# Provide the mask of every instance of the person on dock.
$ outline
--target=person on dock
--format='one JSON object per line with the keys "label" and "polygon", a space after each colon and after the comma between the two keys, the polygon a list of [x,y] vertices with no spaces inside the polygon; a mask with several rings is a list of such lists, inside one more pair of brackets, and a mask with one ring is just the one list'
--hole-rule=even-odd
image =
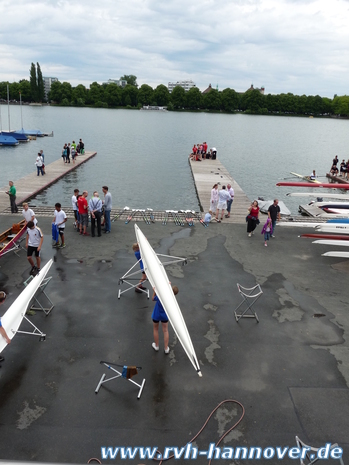
{"label": "person on dock", "polygon": [[107,186],[103,186],[102,188],[104,195],[104,199],[103,203],[104,207],[104,216],[105,220],[104,231],[107,234],[111,232],[111,220],[110,218],[112,206],[112,197]]}
{"label": "person on dock", "polygon": [[142,293],[142,290],[146,290],[146,288],[142,286],[142,283],[146,281],[147,278],[145,273],[143,263],[141,259],[140,251],[138,243],[134,243],[132,247],[134,254],[136,258],[139,262],[142,273],[142,276],[135,290],[136,293]]}
{"label": "person on dock", "polygon": [[[31,275],[35,275],[36,273],[40,272],[40,266],[41,262],[40,253],[42,245],[44,239],[44,235],[39,227],[35,226],[33,221],[29,221],[27,224],[26,248],[27,250],[27,259],[32,267],[30,273]],[[32,256],[34,252],[36,259],[36,267],[33,262]]]}
{"label": "person on dock", "polygon": [[270,237],[273,233],[272,222],[270,218],[268,216],[267,220],[262,229],[261,234],[264,234],[264,245],[267,246],[267,241],[269,241]]}
{"label": "person on dock", "polygon": [[78,228],[79,230],[79,218],[77,202],[77,197],[79,194],[79,189],[74,189],[74,191],[73,195],[71,199],[74,216],[75,220],[73,224],[74,224],[74,228]]}
{"label": "person on dock", "polygon": [[9,181],[9,190],[5,193],[9,195],[11,209],[11,213],[18,213],[18,208],[16,204],[16,189],[14,185],[13,181]]}
{"label": "person on dock", "polygon": [[71,145],[72,149],[73,147],[76,152],[76,150],[77,146],[74,140],[73,140]]}
{"label": "person on dock", "polygon": [[62,151],[62,155],[63,163],[66,163],[67,149],[67,144],[64,144]]}
{"label": "person on dock", "polygon": [[232,184],[227,184],[227,190],[230,196],[230,197],[227,201],[227,213],[225,216],[226,218],[230,218],[231,208],[234,198],[234,190],[231,185]]}
{"label": "person on dock", "polygon": [[281,215],[280,208],[278,204],[278,199],[274,199],[274,201],[272,205],[268,208],[268,216],[271,220],[272,224],[272,228],[271,237],[275,239],[275,234],[276,222],[281,220]]}
{"label": "person on dock", "polygon": [[101,235],[101,227],[102,205],[102,201],[99,197],[99,195],[97,191],[95,191],[92,198],[90,199],[89,204],[89,208],[91,216],[91,236],[95,238],[95,229],[97,223],[97,233],[99,238]]}
{"label": "person on dock", "polygon": [[42,176],[44,175],[43,169],[43,165],[44,165],[43,159],[40,152],[38,152],[38,156],[37,156],[35,164],[37,168],[37,176],[41,175],[40,174],[40,171]]}
{"label": "person on dock", "polygon": [[214,184],[214,185],[211,191],[210,208],[210,209],[214,215],[216,212],[217,206],[219,198],[218,189],[218,184]]}
{"label": "person on dock", "polygon": [[346,177],[347,169],[347,164],[345,160],[346,159],[343,159],[340,165],[340,177]]}
{"label": "person on dock", "polygon": [[249,213],[246,218],[247,224],[247,229],[248,237],[251,237],[256,227],[259,222],[259,210],[258,201],[254,200],[248,210]]}
{"label": "person on dock", "polygon": [[217,149],[214,147],[212,147],[211,152],[211,159],[214,160],[216,159],[217,153]]}
{"label": "person on dock", "polygon": [[73,164],[75,164],[76,152],[76,150],[72,145],[71,149],[71,153]]}
{"label": "person on dock", "polygon": [[[169,346],[168,318],[168,317],[160,301],[157,296],[154,287],[154,291],[153,295],[152,300],[156,302],[152,315],[153,325],[153,330],[154,342],[152,343],[152,347],[157,353],[159,350],[159,324],[161,321],[164,338],[164,350],[165,354],[169,354],[170,351]],[[172,286],[172,288],[174,295],[178,294],[178,286]]]}
{"label": "person on dock", "polygon": [[336,164],[333,164],[331,168],[330,173],[334,176],[338,176],[338,168]]}
{"label": "person on dock", "polygon": [[211,222],[212,218],[212,212],[210,209],[207,214],[206,212],[204,219],[204,222],[208,224],[209,223]]}
{"label": "person on dock", "polygon": [[88,201],[87,203],[88,192],[84,191],[82,195],[77,200],[79,216],[79,220],[80,234],[83,235],[87,236],[90,234],[86,231],[88,224]]}
{"label": "person on dock", "polygon": [[45,156],[42,149],[41,151],[40,149],[40,154],[43,160],[43,163],[42,168],[44,176],[46,174],[45,169]]}
{"label": "person on dock", "polygon": [[36,227],[37,223],[37,219],[35,218],[35,214],[33,210],[29,208],[28,202],[27,204],[26,202],[22,204],[23,207],[22,214],[26,222],[25,224],[26,226],[29,221],[33,221],[33,222]]}
{"label": "person on dock", "polygon": [[207,151],[208,147],[206,142],[203,142],[203,149],[202,154],[205,159],[208,158],[207,155]]}
{"label": "person on dock", "polygon": [[[224,218],[224,212],[227,208],[227,202],[230,198],[230,194],[229,193],[226,189],[226,185],[223,185],[221,191],[220,189],[218,194],[219,198],[216,213],[215,219],[219,224]],[[219,213],[221,210],[221,217],[219,220]]]}
{"label": "person on dock", "polygon": [[194,143],[190,157],[191,160],[196,161],[197,151],[196,143],[195,145]]}
{"label": "person on dock", "polygon": [[69,163],[70,165],[70,154],[71,152],[70,143],[68,143],[67,147],[66,151],[67,149],[66,159],[66,163]]}
{"label": "person on dock", "polygon": [[61,243],[60,245],[58,240],[55,245],[55,247],[65,248],[65,240],[64,236],[65,228],[65,224],[67,221],[67,217],[65,213],[61,208],[61,204],[60,203],[56,203],[55,205],[55,209],[53,223],[57,226],[58,230],[59,236],[61,239]]}
{"label": "person on dock", "polygon": [[83,154],[85,153],[84,144],[81,138],[80,138],[79,142],[80,148],[80,154],[84,155]]}

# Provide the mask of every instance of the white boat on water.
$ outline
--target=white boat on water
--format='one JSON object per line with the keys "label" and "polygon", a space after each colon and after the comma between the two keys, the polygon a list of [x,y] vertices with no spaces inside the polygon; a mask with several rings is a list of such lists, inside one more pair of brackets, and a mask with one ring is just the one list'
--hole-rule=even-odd
{"label": "white boat on water", "polygon": [[[268,213],[268,209],[274,202],[274,200],[258,200],[258,205],[262,213]],[[280,208],[280,212],[281,216],[289,216],[291,215],[291,211],[287,208],[283,201],[280,201],[280,199],[278,204]]]}
{"label": "white boat on water", "polygon": [[201,370],[187,327],[175,296],[173,292],[172,287],[164,267],[157,255],[140,229],[135,223],[135,231],[137,240],[140,250],[141,257],[143,264],[144,270],[151,285],[154,289],[182,346],[192,364],[199,376],[202,376]]}

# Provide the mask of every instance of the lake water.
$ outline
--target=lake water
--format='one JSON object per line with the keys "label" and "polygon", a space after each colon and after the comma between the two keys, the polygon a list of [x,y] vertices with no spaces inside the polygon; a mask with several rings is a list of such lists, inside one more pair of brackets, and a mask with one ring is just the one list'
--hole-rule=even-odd
{"label": "lake water", "polygon": [[[113,207],[145,208],[150,207],[157,210],[174,209],[198,209],[198,202],[188,162],[188,156],[194,143],[207,141],[209,147],[215,146],[220,160],[251,199],[261,196],[267,199],[278,197],[296,214],[300,199],[285,197],[286,193],[293,189],[275,187],[276,182],[290,177],[290,171],[308,175],[315,169],[319,176],[325,176],[331,165],[333,157],[349,159],[349,120],[316,119],[289,117],[192,113],[52,107],[35,107],[23,106],[23,127],[30,129],[39,129],[44,132],[54,131],[54,137],[42,138],[14,147],[0,147],[0,186],[6,186],[9,179],[16,180],[35,169],[34,163],[39,150],[44,149],[46,165],[60,157],[64,143],[83,139],[87,150],[96,151],[98,155],[38,196],[34,203],[52,205],[57,201],[69,206],[73,189],[88,190],[90,194],[97,189],[102,195],[101,186],[107,184],[113,196]],[[21,125],[20,107],[11,105],[11,129],[19,129]],[[3,129],[7,128],[7,106],[1,105]],[[304,198],[301,203],[309,201]]]}

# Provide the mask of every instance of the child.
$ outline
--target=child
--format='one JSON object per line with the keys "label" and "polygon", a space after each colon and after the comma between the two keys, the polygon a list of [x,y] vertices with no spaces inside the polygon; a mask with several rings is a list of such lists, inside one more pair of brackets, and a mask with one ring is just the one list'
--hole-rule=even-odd
{"label": "child", "polygon": [[[165,354],[169,354],[170,350],[169,347],[168,318],[164,310],[162,305],[157,296],[156,297],[155,288],[152,300],[156,302],[152,315],[153,324],[153,328],[154,342],[152,344],[153,349],[157,352],[159,349],[159,322],[161,321],[164,338],[164,350]],[[178,295],[178,287],[172,285],[172,288],[174,295]]]}
{"label": "child", "polygon": [[134,243],[132,247],[136,258],[140,265],[140,267],[142,271],[142,277],[139,283],[135,289],[136,294],[137,293],[141,293],[142,291],[147,289],[141,285],[147,279],[144,270],[143,266],[143,262],[142,262],[138,243]]}
{"label": "child", "polygon": [[261,234],[264,234],[265,246],[267,246],[267,240],[269,240],[272,233],[273,232],[271,218],[268,217],[267,220],[262,229]]}
{"label": "child", "polygon": [[61,245],[59,245],[59,241],[57,237],[56,244],[53,246],[56,247],[64,248],[65,246],[64,234],[65,228],[65,222],[67,221],[67,217],[65,213],[61,208],[61,204],[60,203],[56,203],[55,205],[55,209],[53,223],[58,227],[58,231],[59,235],[61,238]]}
{"label": "child", "polygon": [[204,221],[206,223],[210,223],[212,218],[212,212],[210,209],[209,212],[205,214]]}
{"label": "child", "polygon": [[[40,253],[44,237],[42,233],[41,229],[34,225],[34,221],[29,221],[27,224],[26,248],[27,250],[27,258],[32,268],[29,274],[34,275],[40,271],[40,266],[41,262]],[[35,268],[34,262],[32,258],[33,253],[35,254],[37,266]]]}

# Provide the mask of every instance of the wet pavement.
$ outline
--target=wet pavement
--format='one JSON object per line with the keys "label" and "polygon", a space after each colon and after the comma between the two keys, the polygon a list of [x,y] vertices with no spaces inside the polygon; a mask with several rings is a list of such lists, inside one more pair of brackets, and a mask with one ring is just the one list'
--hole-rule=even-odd
{"label": "wet pavement", "polygon": [[[177,297],[202,369],[203,377],[199,379],[170,326],[170,354],[165,356],[160,330],[160,352],[152,350],[152,301],[133,291],[124,293],[118,301],[119,278],[136,262],[131,248],[135,239],[134,224],[112,223],[112,233],[99,238],[82,237],[74,231],[71,219],[67,225],[65,250],[51,249],[51,223],[47,217],[38,222],[45,235],[42,254],[43,264],[53,256],[54,263],[49,273],[53,278],[46,290],[55,306],[49,317],[40,312],[30,318],[47,336],[44,342],[33,336],[17,335],[2,354],[6,359],[0,370],[0,430],[2,459],[78,463],[86,463],[92,456],[101,459],[101,447],[140,446],[158,447],[183,446],[197,433],[212,410],[224,399],[235,399],[245,407],[245,415],[241,422],[222,442],[221,447],[257,447],[295,446],[296,434],[306,443],[319,447],[337,441],[344,450],[344,462],[349,451],[349,292],[348,288],[349,260],[320,257],[327,248],[299,238],[300,228],[276,228],[276,236],[266,248],[259,230],[249,239],[244,225],[210,224],[207,229],[196,223],[195,227],[137,223],[156,252],[189,258],[187,265],[176,264],[167,266],[169,278],[180,289]],[[8,254],[0,259],[0,289],[10,293],[0,313],[4,313],[21,291],[30,269],[23,249],[18,255]],[[241,417],[241,409],[238,405],[226,404],[218,410],[194,445],[204,451]],[[124,365],[135,365],[143,367],[133,379],[137,384],[146,379],[141,399],[137,400],[138,388],[121,378],[102,386],[97,395],[95,389],[103,373],[113,374],[100,364],[101,360]],[[234,320],[234,310],[240,302],[236,282],[248,288],[260,283],[264,293],[255,306],[260,322],[250,319]],[[229,464],[252,463],[256,460],[231,459],[212,462]],[[117,460],[103,460],[108,463],[152,463],[152,460]],[[1,228],[5,229],[14,222],[14,217],[0,217]],[[279,461],[262,459],[258,463],[300,463],[288,458]],[[205,457],[199,457],[195,463],[207,464]],[[24,320],[21,329],[29,327]]]}

